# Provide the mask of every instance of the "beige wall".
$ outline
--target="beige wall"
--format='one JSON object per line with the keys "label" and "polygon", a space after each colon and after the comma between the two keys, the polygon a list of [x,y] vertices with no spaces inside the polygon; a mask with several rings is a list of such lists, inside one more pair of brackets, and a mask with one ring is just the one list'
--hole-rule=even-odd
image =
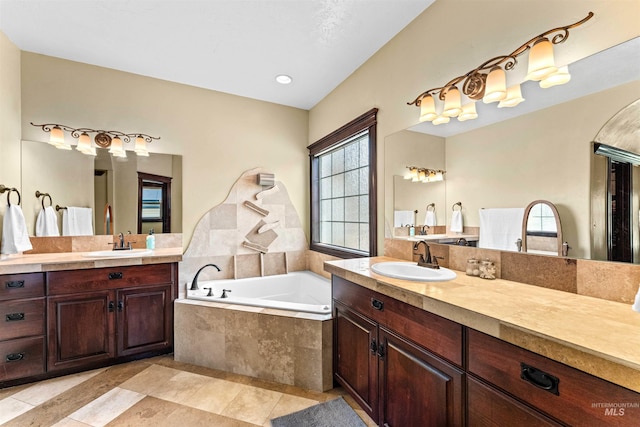
{"label": "beige wall", "polygon": [[[418,108],[405,105],[424,90],[443,85],[452,78],[470,70],[492,57],[510,52],[522,43],[546,30],[578,21],[592,11],[596,14],[591,21],[573,30],[567,43],[557,50],[556,59],[558,63],[570,63],[639,35],[640,3],[636,1],[616,0],[585,1],[438,0],[310,111],[309,120],[310,141],[316,140],[373,107],[378,107],[378,172],[384,172],[384,137],[418,123]],[[393,207],[392,202],[384,198],[384,185],[378,185],[378,200],[386,200],[378,205],[378,218],[391,218]],[[378,247],[383,248],[384,221],[378,220]]]}
{"label": "beige wall", "polygon": [[[71,126],[114,129],[126,132],[140,132],[162,137],[148,146],[151,151],[183,155],[183,220],[184,246],[188,243],[198,220],[212,207],[223,201],[236,178],[245,171],[257,167],[263,167],[275,172],[277,179],[285,183],[289,189],[293,203],[304,222],[304,229],[308,230],[308,204],[307,111],[112,70],[26,52],[22,52],[22,138],[30,140],[46,142],[48,135],[28,123],[56,122]],[[128,230],[123,223],[116,232]]]}
{"label": "beige wall", "polygon": [[[21,130],[20,63],[20,51],[0,30],[0,164],[0,184],[10,187],[20,188],[20,144]],[[0,215],[4,215],[6,204],[6,193],[0,197]],[[2,221],[0,221],[0,237],[2,233]]]}

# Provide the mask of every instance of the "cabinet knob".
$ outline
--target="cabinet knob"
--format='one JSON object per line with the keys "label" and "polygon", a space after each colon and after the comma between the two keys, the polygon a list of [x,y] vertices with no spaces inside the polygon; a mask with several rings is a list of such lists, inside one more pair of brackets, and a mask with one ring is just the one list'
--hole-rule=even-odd
{"label": "cabinet knob", "polygon": [[375,309],[381,311],[383,311],[384,307],[384,302],[373,298],[371,300],[371,306]]}
{"label": "cabinet knob", "polygon": [[110,312],[114,312],[115,308],[115,303],[112,301],[111,300],[108,304],[108,311]]}
{"label": "cabinet knob", "polygon": [[372,353],[372,354],[376,354],[378,346],[377,348],[377,344],[375,338],[374,340],[372,340],[370,345],[370,349]]}
{"label": "cabinet knob", "polygon": [[118,301],[117,307],[118,311],[118,312],[122,312],[124,307],[124,302],[122,301]]}

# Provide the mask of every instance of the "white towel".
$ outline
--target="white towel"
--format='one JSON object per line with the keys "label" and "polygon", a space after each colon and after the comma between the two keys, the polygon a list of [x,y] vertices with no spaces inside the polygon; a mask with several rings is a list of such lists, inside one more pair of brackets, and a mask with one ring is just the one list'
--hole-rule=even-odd
{"label": "white towel", "polygon": [[63,214],[63,236],[72,236],[93,235],[93,213],[91,208],[73,207],[67,207]]}
{"label": "white towel", "polygon": [[22,211],[19,205],[10,205],[12,206],[7,206],[3,221],[3,232],[0,252],[4,254],[13,254],[33,249],[28,234],[24,216]]}
{"label": "white towel", "polygon": [[517,251],[516,242],[518,238],[522,238],[522,227],[524,212],[524,208],[494,208],[490,209],[479,209],[480,226],[478,247],[511,251]]}
{"label": "white towel", "polygon": [[424,224],[425,225],[432,227],[437,225],[436,216],[435,210],[428,210],[427,209],[425,217]]}
{"label": "white towel", "polygon": [[408,225],[415,225],[415,220],[414,211],[408,210],[404,211],[396,210],[394,213],[394,227],[402,227]]}
{"label": "white towel", "polygon": [[452,232],[463,232],[463,221],[462,214],[461,210],[454,210],[452,213],[450,228],[451,233]]}
{"label": "white towel", "polygon": [[53,207],[49,206],[40,211],[38,215],[36,223],[35,234],[37,237],[41,237],[60,236],[58,224],[58,218],[55,211]]}

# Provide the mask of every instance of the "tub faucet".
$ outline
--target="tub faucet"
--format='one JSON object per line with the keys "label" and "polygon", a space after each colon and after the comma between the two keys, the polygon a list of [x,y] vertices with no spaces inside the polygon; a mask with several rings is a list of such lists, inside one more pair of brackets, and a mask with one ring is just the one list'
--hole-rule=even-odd
{"label": "tub faucet", "polygon": [[414,254],[417,254],[420,244],[424,244],[424,254],[419,254],[419,259],[417,265],[423,267],[435,269],[439,269],[440,267],[435,256],[432,257],[429,247],[424,240],[422,240],[415,243],[413,247]]}
{"label": "tub faucet", "polygon": [[217,265],[213,264],[206,264],[198,270],[193,279],[190,290],[198,290],[197,280],[199,275],[204,268],[209,267],[209,266],[214,267],[219,271],[221,271],[221,270]]}

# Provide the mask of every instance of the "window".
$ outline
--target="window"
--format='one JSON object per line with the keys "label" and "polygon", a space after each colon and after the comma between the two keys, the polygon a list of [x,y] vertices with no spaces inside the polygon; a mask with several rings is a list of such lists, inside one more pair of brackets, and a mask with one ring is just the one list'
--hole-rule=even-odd
{"label": "window", "polygon": [[311,249],[320,252],[344,258],[372,256],[377,255],[376,172],[376,119],[377,109],[373,109],[309,146],[311,181]]}
{"label": "window", "polygon": [[157,233],[167,233],[171,232],[171,177],[167,177],[140,172],[138,172],[138,234],[146,234],[152,229]]}

